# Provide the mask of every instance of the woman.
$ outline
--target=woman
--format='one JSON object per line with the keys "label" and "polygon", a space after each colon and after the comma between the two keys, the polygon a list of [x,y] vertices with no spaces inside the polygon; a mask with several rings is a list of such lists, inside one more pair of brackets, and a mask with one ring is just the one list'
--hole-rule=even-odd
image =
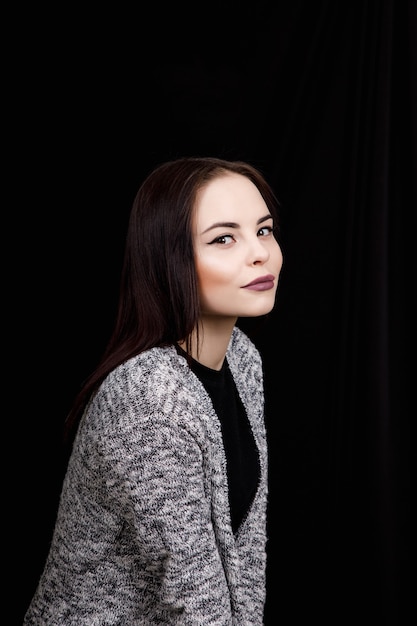
{"label": "woman", "polygon": [[263,367],[256,347],[236,324],[239,317],[265,316],[273,309],[282,261],[281,249],[274,235],[277,221],[275,196],[261,174],[248,164],[211,158],[183,158],[160,165],[145,179],[135,199],[129,221],[116,326],[103,358],[77,398],[67,424],[75,434],[48,558],[24,622],[25,626],[175,625],[262,625],[265,596],[267,472],[267,449],[263,410]]}

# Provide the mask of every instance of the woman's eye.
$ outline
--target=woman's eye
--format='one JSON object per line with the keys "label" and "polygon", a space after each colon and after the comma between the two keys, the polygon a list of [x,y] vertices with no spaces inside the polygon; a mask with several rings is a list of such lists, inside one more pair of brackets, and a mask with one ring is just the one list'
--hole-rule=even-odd
{"label": "woman's eye", "polygon": [[264,226],[258,231],[258,235],[265,236],[273,233],[273,228],[269,226]]}
{"label": "woman's eye", "polygon": [[230,235],[223,235],[214,239],[211,243],[225,244],[228,244],[232,242],[233,241],[233,237]]}

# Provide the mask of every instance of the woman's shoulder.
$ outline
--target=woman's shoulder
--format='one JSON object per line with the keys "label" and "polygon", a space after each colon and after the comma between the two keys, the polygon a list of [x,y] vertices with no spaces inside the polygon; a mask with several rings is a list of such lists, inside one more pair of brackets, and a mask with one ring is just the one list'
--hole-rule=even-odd
{"label": "woman's shoulder", "polygon": [[127,360],[110,372],[101,384],[94,397],[90,406],[91,412],[96,413],[116,415],[133,415],[139,413],[144,416],[161,415],[172,412],[172,405],[185,407],[193,403],[201,402],[201,389],[196,378],[192,374],[184,357],[180,356],[173,346],[151,348]]}
{"label": "woman's shoulder", "polygon": [[100,389],[104,392],[115,388],[120,389],[130,394],[140,389],[142,394],[146,389],[150,389],[154,399],[157,398],[159,390],[163,389],[167,390],[171,383],[175,384],[187,374],[187,365],[184,359],[180,357],[173,346],[157,347],[146,350],[139,354],[127,360],[115,368],[106,378],[103,382]]}
{"label": "woman's shoulder", "polygon": [[124,440],[127,432],[130,439],[141,436],[146,436],[160,426],[187,428],[193,421],[192,417],[196,415],[196,408],[205,403],[202,388],[188,366],[186,360],[178,354],[174,347],[157,348],[147,350],[129,359],[112,370],[103,381],[91,400],[84,416],[82,429],[84,437],[91,437],[102,442],[109,440]]}

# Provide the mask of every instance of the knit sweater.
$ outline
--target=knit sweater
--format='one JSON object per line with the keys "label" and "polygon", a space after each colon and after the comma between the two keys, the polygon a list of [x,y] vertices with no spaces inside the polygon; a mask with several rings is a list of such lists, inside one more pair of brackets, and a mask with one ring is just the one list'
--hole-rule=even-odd
{"label": "knit sweater", "polygon": [[237,533],[232,532],[229,505],[226,460],[219,420],[204,386],[173,347],[149,349],[119,366],[108,375],[91,401],[80,423],[64,480],[56,523],[49,552],[42,575],[24,620],[24,626],[155,626],[262,626],[265,597],[267,474],[267,449],[264,419],[263,377],[261,358],[255,346],[237,326],[233,332],[227,352],[228,363],[253,431],[260,458],[260,480],[255,498]]}

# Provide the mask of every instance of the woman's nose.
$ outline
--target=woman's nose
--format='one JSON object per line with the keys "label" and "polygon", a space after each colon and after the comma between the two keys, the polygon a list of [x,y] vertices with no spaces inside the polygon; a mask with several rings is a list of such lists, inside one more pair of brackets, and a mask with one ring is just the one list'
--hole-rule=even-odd
{"label": "woman's nose", "polygon": [[251,246],[250,254],[251,264],[261,264],[267,261],[269,257],[269,252],[265,245],[264,246],[259,237],[258,236]]}

